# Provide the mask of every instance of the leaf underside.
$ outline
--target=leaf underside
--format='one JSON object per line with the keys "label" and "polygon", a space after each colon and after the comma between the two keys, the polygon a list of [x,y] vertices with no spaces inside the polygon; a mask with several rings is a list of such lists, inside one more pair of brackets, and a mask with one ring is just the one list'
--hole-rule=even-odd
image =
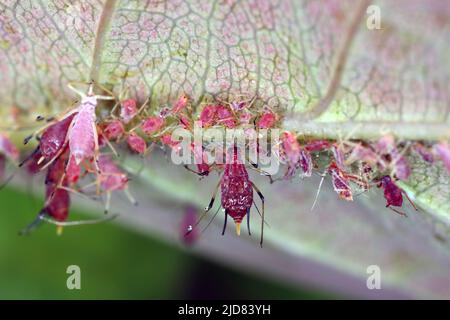
{"label": "leaf underside", "polygon": [[[313,119],[305,117],[328,92],[336,72],[343,41],[350,32],[350,23],[355,10],[354,1],[242,0],[81,1],[72,3],[61,1],[23,1],[3,0],[0,5],[0,125],[8,128],[16,119],[11,110],[16,106],[22,114],[18,121],[23,123],[39,114],[55,114],[68,108],[75,98],[67,89],[68,82],[94,80],[112,88],[117,95],[126,87],[130,87],[130,95],[144,101],[149,95],[151,107],[157,109],[172,102],[182,93],[188,93],[197,104],[209,99],[232,99],[258,97],[258,102],[286,114],[285,128],[324,138],[351,137],[373,139],[389,132],[401,140],[450,140],[450,59],[450,6],[444,1],[398,0],[373,2],[381,8],[381,30],[368,30],[365,15],[360,22],[334,94],[324,113]],[[413,176],[403,187],[430,216],[432,224],[443,223],[446,231],[450,223],[450,178],[440,163],[431,166],[412,156]],[[276,246],[292,248],[299,254],[305,253],[301,243],[309,234],[312,240],[319,228],[331,243],[335,232],[347,233],[355,227],[350,219],[340,223],[342,231],[323,228],[323,224],[280,224],[278,229],[304,234],[303,238],[278,241],[279,237],[270,238]],[[283,203],[272,206],[281,216],[271,221],[287,221],[286,216],[297,214],[294,206],[284,207]],[[288,185],[283,192],[287,194],[292,186]],[[327,247],[331,252],[339,252],[333,247]],[[362,222],[357,228],[369,226]]]}

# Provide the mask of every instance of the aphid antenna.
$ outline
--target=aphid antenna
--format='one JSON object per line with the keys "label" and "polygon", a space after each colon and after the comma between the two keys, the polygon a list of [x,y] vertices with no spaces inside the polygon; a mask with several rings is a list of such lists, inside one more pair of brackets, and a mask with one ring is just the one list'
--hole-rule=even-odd
{"label": "aphid antenna", "polygon": [[396,155],[391,164],[392,168],[391,169],[390,176],[394,176],[396,173],[396,165],[399,160],[403,157],[410,147],[411,146],[411,142],[407,141],[405,146],[401,151],[401,152]]}
{"label": "aphid antenna", "polygon": [[253,188],[256,192],[260,198],[262,204],[261,219],[262,219],[261,224],[261,231],[260,244],[261,248],[263,246],[264,234],[265,215],[265,199],[262,193],[255,184],[251,181],[250,182]]}
{"label": "aphid antenna", "polygon": [[[186,232],[185,236],[190,233],[192,232],[192,230],[198,226],[204,217],[206,217],[208,213],[211,209],[213,206],[215,201],[216,195],[220,186],[220,181],[219,181],[214,190],[213,195],[208,205],[204,210],[204,211],[197,221],[193,226],[189,226],[193,228],[189,228],[191,229]],[[219,206],[219,210],[220,208],[222,206]]]}
{"label": "aphid antenna", "polygon": [[86,220],[70,221],[60,222],[62,221],[56,221],[55,219],[47,217],[46,215],[40,216],[37,218],[48,223],[61,227],[68,227],[84,225],[90,225],[102,223],[116,219],[119,215],[120,214],[114,214],[103,218]]}
{"label": "aphid antenna", "polygon": [[410,203],[415,210],[415,211],[419,211],[417,207],[414,203],[410,198],[407,193],[407,192],[402,189],[401,190],[402,192]]}
{"label": "aphid antenna", "polygon": [[396,213],[404,217],[407,217],[407,214],[390,206],[387,206],[387,207]]}
{"label": "aphid antenna", "polygon": [[[211,219],[210,219],[208,223],[201,231],[201,233],[204,233],[208,228],[214,220],[219,212],[221,208],[221,206],[219,206],[216,211],[213,215]],[[188,233],[186,234],[185,235],[185,236],[189,234]]]}
{"label": "aphid antenna", "polygon": [[310,210],[313,211],[317,203],[318,199],[323,183],[328,171],[328,169],[326,169],[322,174],[318,174],[322,177],[321,178],[316,195],[312,206]]}

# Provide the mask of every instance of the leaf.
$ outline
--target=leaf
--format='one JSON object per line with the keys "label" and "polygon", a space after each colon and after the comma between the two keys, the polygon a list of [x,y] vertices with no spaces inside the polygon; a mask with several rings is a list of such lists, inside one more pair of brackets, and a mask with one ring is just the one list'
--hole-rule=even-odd
{"label": "leaf", "polygon": [[[353,1],[243,0],[89,1],[71,3],[57,0],[27,1],[6,0],[0,3],[0,123],[3,128],[29,123],[38,114],[55,114],[69,107],[75,98],[67,89],[67,82],[94,80],[110,87],[118,94],[128,85],[132,94],[142,101],[150,95],[152,109],[172,102],[182,93],[188,93],[197,104],[212,98],[228,99],[257,96],[258,102],[287,115],[283,127],[318,137],[375,139],[389,131],[401,140],[450,140],[450,68],[448,54],[450,47],[450,5],[440,0],[423,1],[417,0],[377,1],[381,15],[381,30],[369,30],[366,25],[368,1]],[[431,216],[432,221],[449,222],[449,176],[439,165],[427,166],[413,159],[416,163],[411,180],[403,186]],[[293,237],[290,249],[304,255],[303,239]],[[305,234],[298,224],[280,225],[280,231],[290,227]],[[314,237],[321,225],[305,224]],[[341,220],[346,233],[352,221]],[[312,247],[309,251],[319,255],[319,247]],[[14,112],[17,108],[21,111],[19,116]],[[295,213],[286,208],[287,215]]]}

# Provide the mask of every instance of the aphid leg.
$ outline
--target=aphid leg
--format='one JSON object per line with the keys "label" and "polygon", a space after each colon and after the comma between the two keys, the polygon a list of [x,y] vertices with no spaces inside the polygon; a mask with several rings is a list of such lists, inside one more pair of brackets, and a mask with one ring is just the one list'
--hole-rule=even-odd
{"label": "aphid leg", "polygon": [[407,217],[407,215],[403,212],[392,207],[388,205],[385,207],[387,207],[396,213],[402,216]]}
{"label": "aphid leg", "polygon": [[205,232],[207,229],[211,224],[217,215],[220,210],[221,207],[218,207],[218,208],[211,219],[210,220],[206,226],[202,229],[201,233]]}
{"label": "aphid leg", "polygon": [[248,209],[247,212],[247,227],[249,236],[251,236],[250,221],[250,209]]}
{"label": "aphid leg", "polygon": [[83,92],[74,87],[74,84],[78,82],[69,82],[67,86],[69,86],[67,87],[78,95],[83,98],[86,97],[86,94]]}
{"label": "aphid leg", "polygon": [[40,149],[38,146],[32,153],[27,156],[26,157],[23,161],[19,163],[18,167],[20,168],[33,158],[40,150]]}
{"label": "aphid leg", "polygon": [[100,150],[98,142],[98,134],[96,126],[96,125],[93,121],[92,125],[92,129],[94,134],[94,159],[94,164],[96,171],[97,175],[96,186],[96,190],[97,194],[100,194],[100,182],[101,172],[99,164],[99,160]]}
{"label": "aphid leg", "polygon": [[312,206],[311,209],[311,211],[313,211],[315,207],[318,200],[319,195],[321,190],[322,185],[326,175],[327,171],[325,171],[322,175],[321,173],[321,178],[317,192]]}
{"label": "aphid leg", "polygon": [[226,235],[225,234],[226,229],[227,225],[228,216],[228,212],[226,209],[225,214],[224,223],[222,232],[222,236]]}
{"label": "aphid leg", "polygon": [[128,199],[131,204],[135,206],[138,206],[138,202],[137,201],[133,196],[129,190],[129,188],[125,188],[127,189],[124,189],[124,193]]}
{"label": "aphid leg", "polygon": [[[253,205],[254,205],[260,217],[262,218],[261,212],[258,207],[255,201],[253,201]],[[263,223],[268,227],[270,228],[270,224],[266,221]]]}
{"label": "aphid leg", "polygon": [[418,209],[416,205],[414,203],[410,198],[406,192],[402,189],[402,192],[410,203],[415,210],[416,211],[418,211]]}
{"label": "aphid leg", "polygon": [[261,227],[261,234],[260,245],[262,248],[263,243],[264,233],[264,228],[265,220],[264,216],[265,212],[265,200],[263,195],[259,189],[257,188],[253,182],[251,182],[253,188],[257,193],[261,200],[262,204],[262,211],[261,216],[262,220]]}
{"label": "aphid leg", "polygon": [[251,164],[250,170],[251,169],[259,173],[264,176],[268,177],[270,184],[273,184],[275,181],[269,173],[259,168],[257,164],[254,164],[250,162]]}
{"label": "aphid leg", "polygon": [[42,216],[45,216],[46,214],[44,209],[40,211],[38,215],[30,224],[20,231],[19,230],[19,235],[27,235],[32,231],[38,227],[42,222]]}
{"label": "aphid leg", "polygon": [[220,180],[219,182],[215,188],[214,192],[209,204],[205,209],[205,213],[207,213],[212,207],[215,201],[215,198],[217,194],[218,190],[220,186]]}
{"label": "aphid leg", "polygon": [[195,174],[201,176],[199,177],[203,177],[209,173],[207,172],[203,172],[203,173],[190,168],[188,165],[183,165],[184,168],[190,172],[194,173]]}
{"label": "aphid leg", "polygon": [[105,205],[105,209],[104,213],[106,214],[110,213],[109,212],[111,201],[111,196],[112,192],[110,191],[106,191],[106,198]]}
{"label": "aphid leg", "polygon": [[146,106],[150,99],[150,97],[149,95],[142,105],[138,110],[137,115],[140,115]]}

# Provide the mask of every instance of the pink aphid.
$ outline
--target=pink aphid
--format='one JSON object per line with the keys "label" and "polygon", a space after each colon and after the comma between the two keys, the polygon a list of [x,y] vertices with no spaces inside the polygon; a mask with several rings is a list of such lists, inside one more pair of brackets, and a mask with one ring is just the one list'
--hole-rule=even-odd
{"label": "pink aphid", "polygon": [[292,177],[295,173],[301,157],[301,147],[293,133],[286,131],[282,133],[280,138],[281,142],[281,148],[283,160],[287,162],[288,170],[285,177]]}
{"label": "pink aphid", "polygon": [[299,164],[302,169],[303,173],[305,177],[311,177],[312,173],[313,165],[312,158],[310,152],[309,152],[304,149],[303,148],[300,152],[300,157]]}
{"label": "pink aphid", "polygon": [[145,140],[141,137],[135,133],[130,133],[127,139],[127,143],[130,149],[135,152],[139,154],[143,154],[145,153],[147,149],[147,145]]}
{"label": "pink aphid", "polygon": [[106,201],[105,212],[109,211],[112,192],[117,191],[124,191],[131,203],[136,204],[136,202],[128,191],[128,182],[129,180],[127,174],[120,169],[117,165],[109,156],[105,155],[101,155],[99,158],[99,166],[101,171],[101,175],[99,176],[101,188],[106,194]]}
{"label": "pink aphid", "polygon": [[356,161],[361,161],[366,163],[374,167],[376,166],[379,160],[379,158],[377,154],[369,147],[368,147],[361,145],[356,145],[352,150],[350,154],[346,160],[344,161],[345,165],[350,165]]}
{"label": "pink aphid", "polygon": [[201,122],[202,122],[202,127],[209,127],[214,125],[216,120],[217,113],[217,109],[215,105],[206,105],[202,110],[199,117]]}
{"label": "pink aphid", "polygon": [[125,124],[127,124],[132,121],[137,114],[139,110],[138,111],[137,103],[135,99],[127,99],[123,101],[122,100],[121,107],[120,116],[122,120]]}
{"label": "pink aphid", "polygon": [[187,107],[188,101],[189,100],[187,96],[188,95],[182,94],[178,99],[171,111],[172,111],[173,114],[177,114],[179,113]]}
{"label": "pink aphid", "polygon": [[159,131],[163,125],[164,123],[164,118],[163,118],[159,116],[151,116],[144,120],[144,121],[141,126],[142,131],[146,134],[149,135],[153,134]]}
{"label": "pink aphid", "polygon": [[434,145],[434,150],[437,155],[443,162],[449,173],[450,173],[450,144],[447,142],[441,142],[441,143]]}
{"label": "pink aphid", "polygon": [[106,125],[103,130],[103,136],[110,141],[113,140],[117,140],[121,138],[125,133],[125,129],[122,122],[119,120],[113,120]]}
{"label": "pink aphid", "polygon": [[189,171],[192,171],[200,176],[208,176],[210,172],[210,165],[208,164],[207,157],[203,149],[203,145],[196,146],[193,142],[191,145],[191,149],[194,155],[194,163],[196,164],[197,168],[198,171],[194,171],[185,166]]}
{"label": "pink aphid", "polygon": [[411,174],[411,168],[407,160],[398,149],[395,142],[395,138],[391,135],[386,135],[379,139],[375,146],[375,149],[381,157],[387,159],[394,175],[398,178],[402,180],[407,180]]}
{"label": "pink aphid", "polygon": [[329,141],[325,140],[314,140],[309,142],[305,145],[305,149],[310,152],[316,152],[323,151],[329,149],[332,145]]}
{"label": "pink aphid", "polygon": [[412,146],[412,150],[413,150],[418,154],[419,154],[424,161],[429,163],[433,163],[434,161],[434,156],[432,151],[426,147],[421,143],[414,143]]}
{"label": "pink aphid", "polygon": [[257,127],[261,129],[266,129],[273,128],[277,120],[276,116],[273,112],[269,111],[267,111],[260,117],[257,123]]}
{"label": "pink aphid", "polygon": [[353,201],[353,197],[349,179],[346,175],[338,166],[335,162],[332,162],[328,168],[328,173],[331,175],[333,188],[340,198],[349,201]]}
{"label": "pink aphid", "polygon": [[233,128],[236,126],[236,122],[233,114],[229,108],[225,106],[221,105],[217,106],[217,123],[221,124],[227,127],[228,128]]}
{"label": "pink aphid", "polygon": [[73,185],[77,183],[79,180],[81,176],[81,167],[80,165],[76,163],[75,159],[73,156],[68,159],[68,162],[66,168],[66,176],[67,182],[69,185]]}
{"label": "pink aphid", "polygon": [[385,207],[388,207],[395,212],[403,216],[406,216],[406,214],[399,210],[392,208],[392,206],[397,207],[402,207],[403,203],[403,194],[405,195],[415,210],[417,210],[414,204],[409,198],[405,192],[401,188],[397,186],[390,176],[383,176],[378,186],[383,188],[384,192],[384,196],[387,202]]}
{"label": "pink aphid", "polygon": [[297,139],[293,133],[286,131],[282,133],[281,138],[281,144],[282,150],[286,159],[285,159],[288,163],[290,165],[296,165],[300,159],[300,155],[301,147],[297,140]]}
{"label": "pink aphid", "polygon": [[166,134],[161,137],[161,142],[166,145],[170,147],[176,152],[180,152],[182,148],[181,145],[180,141],[177,141],[173,139],[171,134]]}
{"label": "pink aphid", "polygon": [[76,164],[80,164],[84,160],[96,159],[99,151],[98,144],[98,134],[96,124],[96,109],[98,100],[113,100],[116,98],[109,96],[104,96],[94,95],[93,90],[93,83],[90,83],[87,95],[70,86],[68,87],[70,88],[81,96],[81,103],[76,109],[71,112],[71,114],[76,113],[69,129],[68,134],[68,140],[70,152],[75,159]]}
{"label": "pink aphid", "polygon": [[252,115],[248,112],[243,111],[239,116],[239,120],[241,125],[247,125],[249,124],[252,117]]}

